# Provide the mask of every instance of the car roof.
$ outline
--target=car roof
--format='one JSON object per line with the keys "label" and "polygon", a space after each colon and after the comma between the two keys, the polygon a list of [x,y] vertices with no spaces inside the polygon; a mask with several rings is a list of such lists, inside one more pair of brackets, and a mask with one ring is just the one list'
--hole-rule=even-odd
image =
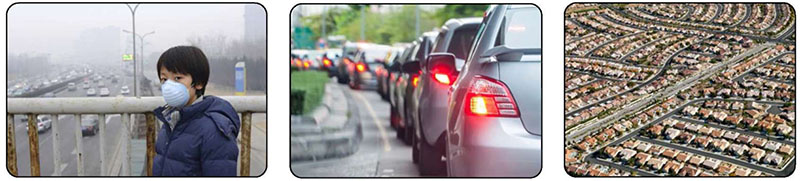
{"label": "car roof", "polygon": [[444,29],[452,29],[457,28],[465,24],[479,24],[482,22],[483,18],[481,17],[469,17],[465,18],[456,18],[450,19],[447,21],[445,23],[442,27]]}

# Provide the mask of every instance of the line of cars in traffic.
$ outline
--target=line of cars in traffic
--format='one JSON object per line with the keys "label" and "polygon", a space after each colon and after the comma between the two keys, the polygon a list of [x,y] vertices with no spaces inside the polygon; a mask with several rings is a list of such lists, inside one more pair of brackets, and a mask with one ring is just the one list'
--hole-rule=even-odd
{"label": "line of cars in traffic", "polygon": [[[375,89],[382,98],[391,104],[390,126],[396,130],[396,137],[412,147],[412,159],[423,176],[482,177],[534,177],[541,171],[542,76],[541,71],[541,13],[537,6],[529,5],[491,5],[482,17],[449,19],[440,29],[425,33],[410,44],[391,46],[360,42],[344,44],[340,58],[318,68],[336,77],[339,83],[348,85],[353,89]],[[293,66],[307,67],[304,62],[293,58]],[[324,54],[320,60],[328,58]]]}
{"label": "line of cars in traffic", "polygon": [[[99,119],[97,114],[87,114],[81,116],[81,123],[80,121],[83,136],[92,136],[97,134],[99,130]],[[52,126],[52,116],[47,114],[41,114],[36,116],[36,122],[37,132],[42,133],[51,130]],[[23,122],[25,122],[29,119],[27,115],[18,115],[14,117],[16,117]],[[25,126],[27,132],[28,128],[29,127]]]}

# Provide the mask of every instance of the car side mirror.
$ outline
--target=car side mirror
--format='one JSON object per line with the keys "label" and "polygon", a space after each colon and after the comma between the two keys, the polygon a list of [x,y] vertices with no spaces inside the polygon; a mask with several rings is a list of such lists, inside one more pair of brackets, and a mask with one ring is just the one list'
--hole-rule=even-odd
{"label": "car side mirror", "polygon": [[402,64],[401,69],[403,73],[415,74],[419,72],[421,69],[419,61],[411,61]]}
{"label": "car side mirror", "polygon": [[441,83],[446,84],[452,84],[457,76],[458,72],[455,65],[456,57],[451,53],[433,53],[428,56],[428,66],[426,66],[426,70],[432,75],[433,75],[435,79]]}

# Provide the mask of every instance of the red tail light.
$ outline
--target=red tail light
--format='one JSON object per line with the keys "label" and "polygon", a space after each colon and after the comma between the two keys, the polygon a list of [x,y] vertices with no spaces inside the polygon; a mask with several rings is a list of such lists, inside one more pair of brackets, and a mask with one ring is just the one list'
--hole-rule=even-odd
{"label": "red tail light", "polygon": [[467,112],[475,115],[484,116],[509,117],[519,117],[519,112],[513,97],[505,84],[499,81],[489,78],[480,76],[474,78],[468,90],[466,98]]}
{"label": "red tail light", "polygon": [[442,84],[449,85],[454,82],[456,77],[450,74],[452,71],[443,66],[436,66],[431,69],[432,76],[433,79]]}
{"label": "red tail light", "polygon": [[419,75],[414,75],[412,79],[412,83],[413,87],[417,87],[419,79]]}
{"label": "red tail light", "polygon": [[303,67],[305,68],[309,68],[310,64],[310,61],[306,61],[303,63]]}
{"label": "red tail light", "polygon": [[298,59],[295,59],[295,63],[297,67],[298,67],[302,66],[302,61]]}
{"label": "red tail light", "polygon": [[451,81],[448,79],[450,79],[448,75],[439,73],[435,73],[434,75],[434,79],[438,81],[437,82],[447,85],[450,85]]}
{"label": "red tail light", "polygon": [[323,59],[323,63],[325,67],[327,67],[331,66],[331,61],[330,60],[326,58],[327,59]]}
{"label": "red tail light", "polygon": [[365,65],[362,63],[358,63],[356,66],[356,68],[358,71],[359,72],[364,72],[365,70]]}

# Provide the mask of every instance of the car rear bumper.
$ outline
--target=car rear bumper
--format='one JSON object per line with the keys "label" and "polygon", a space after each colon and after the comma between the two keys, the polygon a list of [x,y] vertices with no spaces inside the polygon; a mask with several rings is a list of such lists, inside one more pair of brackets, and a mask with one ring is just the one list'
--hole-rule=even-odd
{"label": "car rear bumper", "polygon": [[531,134],[525,130],[519,118],[491,118],[479,120],[477,125],[471,125],[467,128],[462,145],[459,152],[450,162],[451,176],[464,177],[534,177],[538,175],[542,167],[541,135],[535,135]]}

